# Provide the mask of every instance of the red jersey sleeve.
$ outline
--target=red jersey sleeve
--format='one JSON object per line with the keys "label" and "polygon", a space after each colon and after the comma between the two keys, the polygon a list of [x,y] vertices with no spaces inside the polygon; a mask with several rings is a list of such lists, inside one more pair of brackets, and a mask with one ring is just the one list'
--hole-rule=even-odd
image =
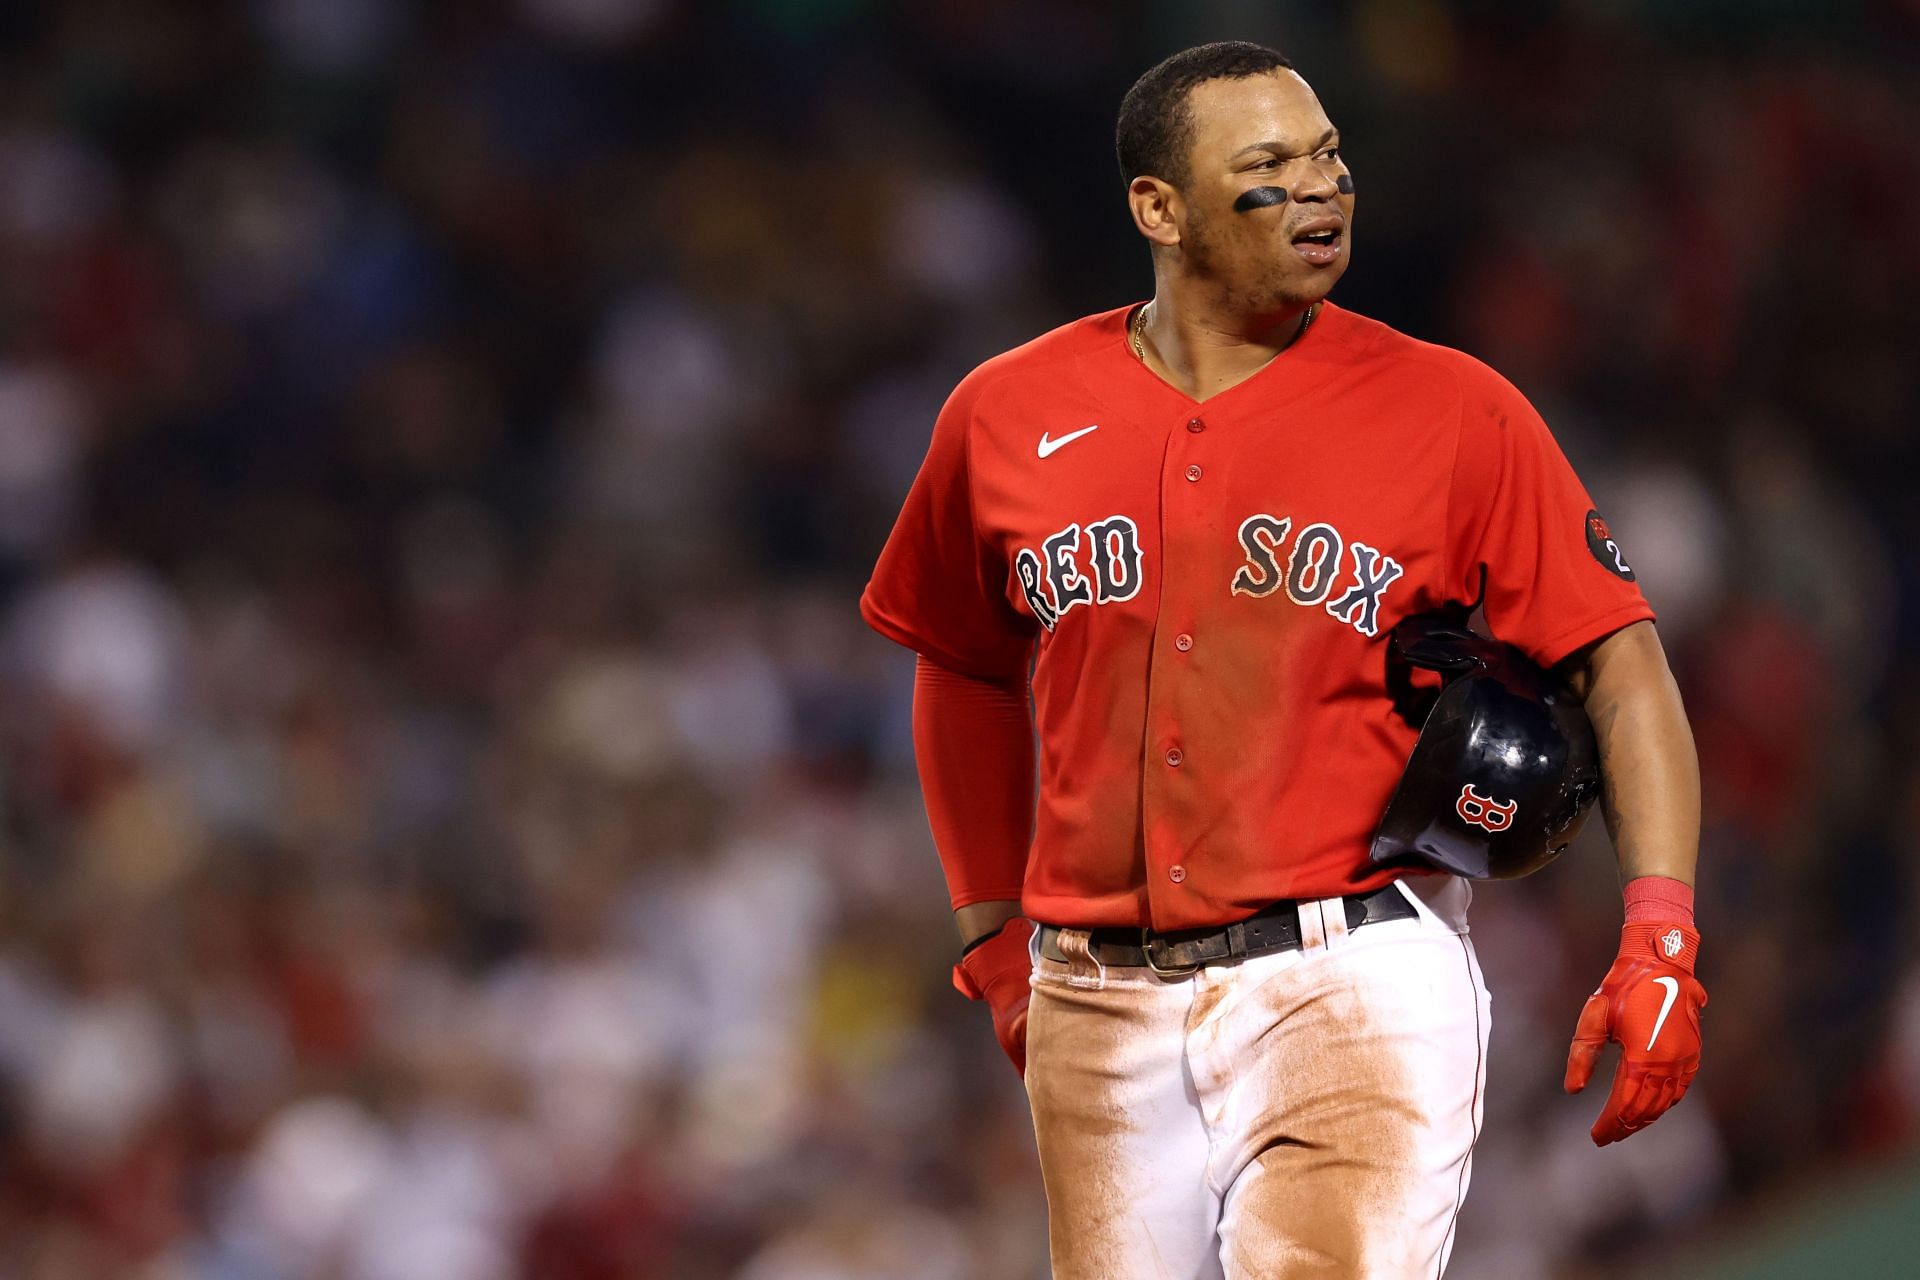
{"label": "red jersey sleeve", "polygon": [[1004,595],[1005,569],[980,533],[975,517],[969,443],[978,377],[966,379],[947,401],[936,422],[929,449],[861,599],[861,614],[876,631],[953,671],[987,680],[1025,675],[1036,624],[1017,613]]}
{"label": "red jersey sleeve", "polygon": [[1463,602],[1481,598],[1493,634],[1549,667],[1579,648],[1654,614],[1637,585],[1630,563],[1538,413],[1516,388],[1477,362],[1462,378],[1461,420],[1449,508],[1448,583]]}

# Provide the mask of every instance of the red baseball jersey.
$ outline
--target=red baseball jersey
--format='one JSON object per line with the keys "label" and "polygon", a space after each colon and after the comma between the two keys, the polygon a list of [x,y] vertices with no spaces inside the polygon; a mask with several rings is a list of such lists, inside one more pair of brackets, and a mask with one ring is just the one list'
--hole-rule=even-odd
{"label": "red baseball jersey", "polygon": [[1141,925],[1170,930],[1230,922],[1279,899],[1365,892],[1399,875],[1369,862],[1370,842],[1417,734],[1394,710],[1385,683],[1387,633],[1402,616],[1480,600],[1493,633],[1546,665],[1651,613],[1620,550],[1541,419],[1518,390],[1480,362],[1325,303],[1305,335],[1248,380],[1198,403],[1154,375],[1128,349],[1128,307],[1074,322],[981,365],[958,386],[937,420],[928,454],[862,598],[862,614],[879,632],[958,672],[1001,679],[1030,672],[1042,761],[1038,807],[1021,902],[1028,917],[1069,926]]}

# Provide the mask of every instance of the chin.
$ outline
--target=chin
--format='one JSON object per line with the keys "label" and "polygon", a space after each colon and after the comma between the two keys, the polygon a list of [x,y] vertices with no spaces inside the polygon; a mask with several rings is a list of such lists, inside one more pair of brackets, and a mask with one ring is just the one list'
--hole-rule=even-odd
{"label": "chin", "polygon": [[1277,283],[1269,295],[1277,305],[1275,309],[1295,309],[1323,301],[1344,273],[1345,259],[1338,263],[1315,271],[1305,278],[1293,276]]}

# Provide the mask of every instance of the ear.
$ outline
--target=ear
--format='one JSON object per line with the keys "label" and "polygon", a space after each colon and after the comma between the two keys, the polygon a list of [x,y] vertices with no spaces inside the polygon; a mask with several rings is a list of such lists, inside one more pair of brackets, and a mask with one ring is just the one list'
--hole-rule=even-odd
{"label": "ear", "polygon": [[1142,175],[1133,179],[1128,188],[1127,196],[1130,209],[1137,230],[1155,246],[1176,247],[1181,241],[1178,219],[1183,210],[1180,196],[1176,188],[1156,178]]}

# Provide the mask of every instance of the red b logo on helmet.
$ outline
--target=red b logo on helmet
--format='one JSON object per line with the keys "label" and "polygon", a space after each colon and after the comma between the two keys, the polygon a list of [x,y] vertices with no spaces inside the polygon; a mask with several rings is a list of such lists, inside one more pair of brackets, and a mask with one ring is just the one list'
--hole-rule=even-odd
{"label": "red b logo on helmet", "polygon": [[1501,802],[1480,793],[1470,783],[1464,786],[1456,804],[1456,811],[1463,820],[1491,832],[1497,833],[1511,827],[1517,808],[1517,801]]}

